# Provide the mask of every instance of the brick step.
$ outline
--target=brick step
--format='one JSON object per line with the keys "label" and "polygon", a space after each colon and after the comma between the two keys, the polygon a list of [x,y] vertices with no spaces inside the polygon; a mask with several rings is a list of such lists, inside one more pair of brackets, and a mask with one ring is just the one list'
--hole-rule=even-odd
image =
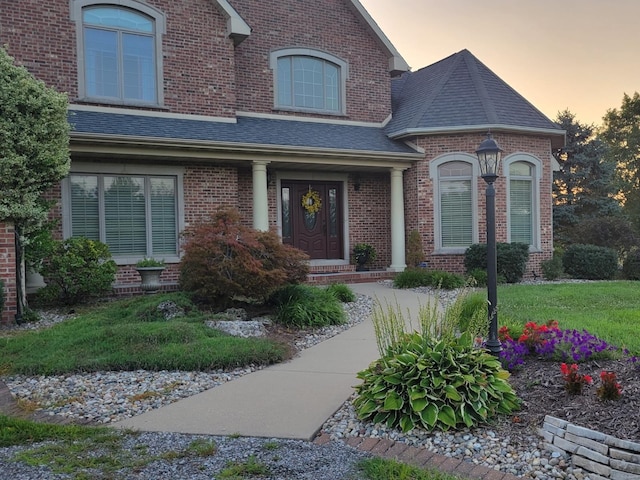
{"label": "brick step", "polygon": [[334,283],[343,283],[347,284],[352,283],[360,283],[375,282],[381,280],[392,279],[396,276],[396,272],[385,271],[381,270],[363,271],[355,271],[355,267],[353,270],[349,271],[325,273],[310,273],[307,277],[307,283],[314,285],[326,285]]}

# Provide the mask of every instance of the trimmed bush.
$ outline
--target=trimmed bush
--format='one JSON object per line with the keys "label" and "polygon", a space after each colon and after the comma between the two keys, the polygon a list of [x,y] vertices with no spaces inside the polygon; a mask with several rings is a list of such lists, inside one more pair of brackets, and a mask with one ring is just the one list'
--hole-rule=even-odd
{"label": "trimmed bush", "polygon": [[278,286],[305,281],[308,273],[307,256],[300,250],[282,243],[275,232],[260,232],[241,225],[239,213],[232,209],[220,209],[211,221],[201,223],[184,232],[184,255],[180,265],[180,285],[183,290],[193,293],[198,301],[210,303],[222,308],[230,306],[236,298],[264,301]]}
{"label": "trimmed bush", "polygon": [[[517,283],[521,281],[524,274],[529,256],[529,246],[523,243],[513,242],[515,243],[497,243],[497,273],[499,277],[503,277],[507,283]],[[480,269],[486,271],[487,265],[487,244],[473,244],[465,251],[464,265],[467,273]]]}
{"label": "trimmed bush", "polygon": [[563,266],[566,273],[574,278],[596,280],[605,280],[612,279],[615,275],[618,269],[618,258],[615,250],[610,248],[593,245],[576,244],[568,246],[563,256]]}
{"label": "trimmed bush", "polygon": [[365,370],[358,373],[358,378],[364,382],[356,387],[358,397],[353,401],[356,412],[361,419],[385,424],[390,428],[400,428],[404,433],[418,427],[427,430],[446,430],[473,426],[487,422],[499,413],[508,414],[519,408],[519,400],[507,380],[510,374],[501,368],[500,361],[483,349],[472,348],[469,332],[460,337],[436,340],[414,333],[406,335],[403,341],[388,349],[387,353]]}
{"label": "trimmed bush", "polygon": [[412,268],[408,268],[394,277],[394,286],[397,288],[414,288],[424,286],[429,286],[448,290],[463,287],[465,284],[465,279],[459,275],[443,271]]}
{"label": "trimmed bush", "polygon": [[343,284],[331,284],[325,289],[329,292],[341,302],[343,303],[354,302],[356,299],[356,295],[347,285]]}
{"label": "trimmed bush", "polygon": [[116,263],[112,259],[108,246],[101,242],[88,239],[84,237],[74,237],[63,241],[56,241],[51,248],[51,255],[44,260],[40,271],[47,281],[47,285],[38,291],[37,297],[45,302],[62,303],[68,305],[76,304],[86,299],[110,293],[117,269]]}
{"label": "trimmed bush", "polygon": [[276,307],[274,321],[282,325],[296,328],[317,327],[342,324],[346,321],[346,315],[340,302],[328,289],[307,285],[300,284],[296,285],[288,285],[278,289],[270,296],[269,303]]}
{"label": "trimmed bush", "polygon": [[626,257],[623,264],[623,269],[622,269],[624,278],[630,280],[640,280],[640,249],[637,249],[630,252]]}
{"label": "trimmed bush", "polygon": [[564,273],[563,265],[562,254],[556,254],[555,252],[552,258],[541,262],[541,267],[542,275],[545,280],[555,280],[561,277]]}

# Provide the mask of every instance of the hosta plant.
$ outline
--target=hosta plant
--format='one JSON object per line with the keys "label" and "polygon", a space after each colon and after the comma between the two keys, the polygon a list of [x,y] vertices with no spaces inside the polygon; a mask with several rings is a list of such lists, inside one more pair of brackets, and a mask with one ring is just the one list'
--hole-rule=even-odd
{"label": "hosta plant", "polygon": [[438,429],[446,431],[452,428],[469,427],[486,422],[498,413],[509,414],[519,408],[519,400],[507,380],[509,373],[501,368],[500,361],[483,349],[473,348],[470,334],[466,333],[456,339],[446,336],[440,339],[414,332],[403,336],[402,340],[388,347],[386,354],[357,375],[364,382],[355,388],[359,396],[353,402],[360,419],[380,423],[407,432],[417,427],[430,431]]}

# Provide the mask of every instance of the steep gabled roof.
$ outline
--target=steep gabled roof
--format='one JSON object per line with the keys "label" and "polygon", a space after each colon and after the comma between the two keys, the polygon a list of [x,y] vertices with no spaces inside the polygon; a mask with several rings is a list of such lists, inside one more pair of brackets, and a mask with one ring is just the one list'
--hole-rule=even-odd
{"label": "steep gabled roof", "polygon": [[408,71],[409,67],[404,59],[367,11],[362,5],[359,0],[348,0],[348,3],[351,8],[364,23],[373,34],[381,47],[386,51],[389,56],[389,72],[393,75]]}
{"label": "steep gabled roof", "polygon": [[554,145],[564,143],[564,131],[496,75],[467,50],[463,50],[434,64],[413,72],[409,72],[392,81],[392,101],[393,117],[385,129],[391,138],[445,132],[485,130],[507,130],[552,135]]}

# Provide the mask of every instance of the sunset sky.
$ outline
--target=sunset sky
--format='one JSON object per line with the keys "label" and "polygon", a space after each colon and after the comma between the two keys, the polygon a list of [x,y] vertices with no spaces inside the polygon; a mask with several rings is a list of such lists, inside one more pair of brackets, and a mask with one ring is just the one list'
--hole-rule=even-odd
{"label": "sunset sky", "polygon": [[396,47],[414,71],[466,48],[488,67],[551,119],[555,119],[558,112],[567,108],[583,123],[601,124],[607,109],[620,107],[624,93],[632,94],[640,89],[640,0],[360,0],[363,5]]}

